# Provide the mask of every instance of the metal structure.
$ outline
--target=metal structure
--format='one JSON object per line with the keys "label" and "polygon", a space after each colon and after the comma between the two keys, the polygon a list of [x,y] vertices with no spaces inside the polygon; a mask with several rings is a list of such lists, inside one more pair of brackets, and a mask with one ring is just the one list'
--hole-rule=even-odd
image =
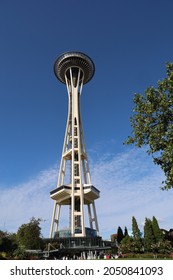
{"label": "metal structure", "polygon": [[[77,237],[98,236],[99,231],[95,205],[95,200],[99,198],[99,190],[92,185],[84,137],[80,107],[80,98],[82,91],[83,84],[85,84],[91,80],[95,71],[95,67],[93,61],[86,55],[80,52],[66,52],[57,59],[54,65],[54,72],[59,81],[66,84],[68,95],[68,115],[65,135],[61,161],[58,181],[56,189],[50,192],[50,197],[55,201],[50,232],[50,238],[54,238],[56,236],[61,237],[62,233],[59,229],[60,211],[63,206],[69,206],[69,224],[68,229],[65,234],[69,237]],[[86,227],[85,222],[85,218],[88,213],[89,226]]]}

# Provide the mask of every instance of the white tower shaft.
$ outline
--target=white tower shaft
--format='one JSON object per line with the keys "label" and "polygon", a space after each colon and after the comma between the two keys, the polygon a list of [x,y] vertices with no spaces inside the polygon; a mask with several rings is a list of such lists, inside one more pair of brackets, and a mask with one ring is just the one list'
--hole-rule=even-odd
{"label": "white tower shaft", "polygon": [[52,238],[58,230],[60,215],[60,210],[62,205],[68,205],[70,210],[70,228],[71,236],[80,237],[86,236],[84,216],[84,206],[88,205],[88,213],[90,229],[94,229],[99,232],[95,205],[94,201],[99,197],[99,192],[96,188],[92,186],[88,161],[84,139],[80,108],[80,99],[84,78],[84,72],[78,67],[69,67],[65,74],[65,80],[67,88],[69,102],[68,103],[68,115],[65,135],[60,168],[57,188],[51,192],[51,198],[55,200],[55,201],[50,232],[50,238]]}

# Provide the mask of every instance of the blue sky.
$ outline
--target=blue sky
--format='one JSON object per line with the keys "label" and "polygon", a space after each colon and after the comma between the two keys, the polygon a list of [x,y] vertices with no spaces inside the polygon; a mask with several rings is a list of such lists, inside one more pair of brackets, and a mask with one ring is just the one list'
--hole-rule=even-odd
{"label": "blue sky", "polygon": [[[49,193],[56,185],[65,129],[67,114],[67,96],[65,86],[56,79],[53,72],[53,65],[56,59],[61,53],[71,50],[84,52],[92,58],[95,64],[96,72],[92,80],[84,86],[81,101],[83,122],[93,184],[101,190],[101,196],[96,204],[100,228],[100,234],[107,238],[116,231],[118,226],[127,226],[130,230],[132,214],[137,218],[138,223],[141,227],[146,217],[156,216],[162,227],[169,229],[173,227],[172,203],[173,191],[164,192],[159,189],[163,176],[162,170],[156,167],[143,149],[139,150],[132,146],[124,147],[123,142],[131,132],[129,119],[132,114],[133,104],[133,97],[135,92],[143,93],[147,87],[156,85],[158,80],[165,76],[165,63],[173,60],[173,38],[172,33],[173,19],[172,14],[173,2],[168,0],[161,1],[157,0],[110,0],[106,1],[82,0],[67,1],[51,0],[23,1],[2,0],[0,4],[0,34],[1,38],[0,51],[0,130],[1,134],[0,143],[0,229],[11,231],[16,231],[21,224],[28,222],[31,217],[41,217],[45,221],[42,225],[44,237],[48,235],[52,215],[53,203],[49,197]],[[65,224],[66,216],[62,219]]]}

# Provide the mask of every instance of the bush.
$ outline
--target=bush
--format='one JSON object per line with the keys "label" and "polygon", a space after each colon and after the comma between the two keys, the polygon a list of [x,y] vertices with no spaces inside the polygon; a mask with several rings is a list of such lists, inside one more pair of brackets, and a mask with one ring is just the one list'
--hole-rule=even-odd
{"label": "bush", "polygon": [[1,252],[0,255],[0,260],[6,260],[7,259],[7,255],[6,252]]}

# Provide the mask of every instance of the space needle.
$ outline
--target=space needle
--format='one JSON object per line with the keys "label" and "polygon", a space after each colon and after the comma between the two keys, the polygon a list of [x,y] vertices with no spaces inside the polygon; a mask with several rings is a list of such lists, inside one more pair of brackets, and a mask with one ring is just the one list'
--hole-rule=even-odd
{"label": "space needle", "polygon": [[[99,190],[92,185],[88,159],[84,137],[81,114],[80,101],[83,85],[89,82],[95,74],[95,67],[93,62],[90,57],[83,53],[74,51],[70,52],[67,52],[59,56],[54,65],[54,73],[58,80],[64,84],[66,84],[68,96],[68,114],[65,134],[61,160],[57,185],[55,189],[50,192],[50,196],[54,201],[54,206],[50,231],[50,238],[59,237],[88,237],[99,236],[99,230],[95,204],[95,200],[99,198],[100,194]],[[59,226],[62,212],[65,207],[68,207],[69,218],[68,224],[65,229],[60,229]]]}

